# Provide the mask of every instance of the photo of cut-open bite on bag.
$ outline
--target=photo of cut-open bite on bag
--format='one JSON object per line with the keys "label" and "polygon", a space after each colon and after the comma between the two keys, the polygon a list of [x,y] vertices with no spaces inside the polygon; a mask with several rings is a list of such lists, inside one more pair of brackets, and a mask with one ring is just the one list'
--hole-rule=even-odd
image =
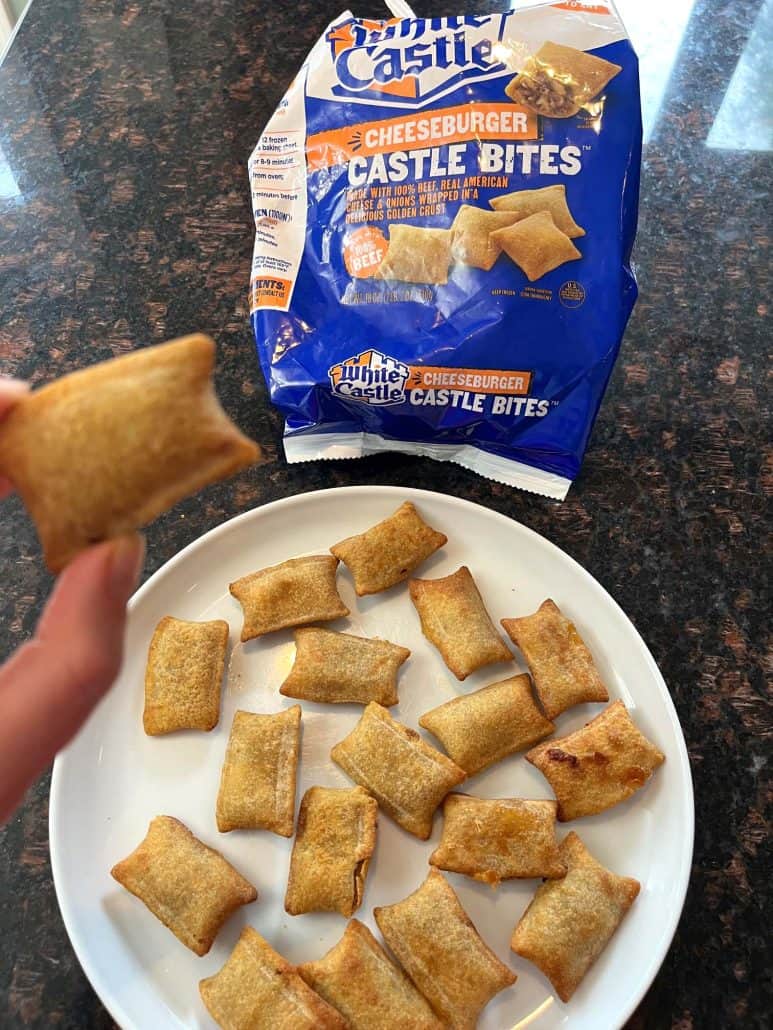
{"label": "photo of cut-open bite on bag", "polygon": [[547,41],[529,59],[524,67],[505,89],[506,94],[514,101],[546,117],[567,118],[577,114],[583,105],[594,99],[621,70],[621,66],[575,48]]}

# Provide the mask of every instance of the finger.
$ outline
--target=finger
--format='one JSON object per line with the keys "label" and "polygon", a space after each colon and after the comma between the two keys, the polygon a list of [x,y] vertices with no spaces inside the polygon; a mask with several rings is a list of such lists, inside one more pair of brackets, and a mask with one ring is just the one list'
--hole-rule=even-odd
{"label": "finger", "polygon": [[[0,377],[0,419],[4,416],[20,398],[28,392],[28,384],[18,379],[7,377]],[[13,491],[13,484],[5,477],[0,475],[0,501]]]}
{"label": "finger", "polygon": [[73,735],[117,676],[122,660],[126,603],[136,585],[144,554],[143,539],[135,535],[100,544],[79,555],[62,573],[42,615],[34,638],[19,649],[0,671],[0,824],[14,810],[25,790]]}
{"label": "finger", "polygon": [[28,384],[21,380],[8,377],[0,377],[0,418],[23,396],[27,393],[29,389]]}

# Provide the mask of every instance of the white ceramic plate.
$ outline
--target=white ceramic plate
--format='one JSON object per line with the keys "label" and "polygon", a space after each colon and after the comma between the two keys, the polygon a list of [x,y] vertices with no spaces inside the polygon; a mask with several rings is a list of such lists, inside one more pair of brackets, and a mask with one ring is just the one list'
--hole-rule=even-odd
{"label": "white ceramic plate", "polygon": [[[450,542],[420,569],[420,576],[445,576],[463,563],[470,566],[493,619],[529,614],[549,595],[578,624],[613,698],[622,698],[642,731],[662,748],[667,760],[644,789],[609,812],[559,827],[561,834],[575,828],[596,857],[616,872],[639,879],[643,890],[612,941],[568,1005],[561,1004],[540,971],[509,951],[510,933],[538,885],[536,881],[509,881],[495,891],[457,874],[446,874],[483,938],[518,975],[518,984],[497,996],[480,1019],[481,1030],[521,1027],[613,1030],[623,1024],[654,978],[675,931],[688,882],[693,840],[693,800],[686,748],[672,702],[652,657],[628,618],[595,580],[559,549],[522,525],[473,503],[436,493],[387,487],[359,487],[328,490],[289,498],[246,513],[209,532],[174,557],[137,592],[131,604],[125,665],[118,683],[68,749],[56,761],[51,788],[50,835],[54,881],[64,921],[79,960],[99,996],[123,1030],[214,1027],[198,996],[198,981],[221,968],[245,923],[250,923],[292,963],[319,957],[340,938],[346,920],[335,914],[286,915],[282,906],[292,842],[262,831],[217,832],[214,815],[221,765],[234,712],[239,708],[272,713],[295,703],[277,691],[292,662],[294,647],[290,630],[241,645],[241,611],[227,584],[248,572],[300,555],[317,552],[391,514],[403,499],[412,499],[430,523],[447,534]],[[217,848],[258,887],[259,900],[239,911],[225,926],[208,956],[198,959],[108,875],[110,867],[140,843],[151,817],[162,813],[177,816],[205,842]],[[166,614],[192,620],[223,618],[230,622],[232,649],[219,726],[214,731],[149,738],[142,732],[143,678],[148,643],[157,621]],[[381,595],[357,600],[347,571],[340,566],[338,586],[353,615],[332,627],[382,637],[410,647],[413,653],[399,680],[400,703],[392,714],[415,729],[423,712],[446,700],[514,673],[511,665],[490,666],[458,684],[423,637],[405,583]],[[440,833],[440,814],[429,842],[418,841],[380,814],[377,847],[359,917],[376,932],[371,909],[400,900],[422,882]],[[362,709],[355,705],[324,706],[303,702],[302,745],[297,801],[311,784],[349,785],[345,775],[328,759],[331,746],[351,731]],[[522,756],[513,756],[466,782],[464,790],[482,797],[551,797],[546,781]],[[596,704],[573,709],[558,719],[558,734],[576,729],[602,709]]]}

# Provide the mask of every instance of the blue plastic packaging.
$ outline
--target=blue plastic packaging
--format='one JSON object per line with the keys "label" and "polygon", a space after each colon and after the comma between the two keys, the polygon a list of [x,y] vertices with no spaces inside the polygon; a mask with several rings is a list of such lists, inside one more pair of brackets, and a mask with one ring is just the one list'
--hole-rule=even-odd
{"label": "blue plastic packaging", "polygon": [[[487,477],[561,499],[578,471],[638,291],[629,261],[636,229],[641,137],[637,59],[612,4],[572,2],[518,8],[503,14],[364,22],[344,13],[320,38],[266,129],[249,161],[256,237],[251,286],[251,315],[260,361],[273,400],[286,417],[285,449],[289,462],[397,450],[457,462]],[[456,216],[463,206],[505,217]]]}

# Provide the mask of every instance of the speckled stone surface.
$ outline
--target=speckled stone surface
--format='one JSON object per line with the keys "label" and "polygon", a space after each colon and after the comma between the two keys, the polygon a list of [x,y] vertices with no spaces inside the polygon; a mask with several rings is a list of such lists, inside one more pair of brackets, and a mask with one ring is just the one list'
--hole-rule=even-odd
{"label": "speckled stone surface", "polygon": [[[0,71],[0,369],[40,383],[89,362],[193,330],[209,331],[219,340],[218,384],[226,409],[266,449],[267,462],[178,506],[148,529],[147,576],[201,532],[256,504],[314,488],[375,482],[425,486],[479,501],[543,533],[585,566],[608,589],[637,625],[665,675],[685,731],[696,787],[695,863],[684,914],[668,957],[630,1025],[638,1030],[770,1026],[768,933],[770,782],[767,775],[771,722],[764,677],[769,628],[765,610],[764,523],[773,480],[765,390],[770,299],[769,254],[771,155],[750,138],[742,150],[717,149],[705,143],[761,7],[750,0],[696,0],[644,159],[641,221],[636,254],[641,293],[580,477],[563,506],[482,480],[456,467],[398,457],[288,467],[281,456],[280,417],[268,405],[253,351],[246,301],[252,235],[245,163],[250,148],[312,42],[342,3],[322,2],[35,0]],[[99,1028],[113,1025],[79,969],[59,916],[50,875],[47,838],[48,780],[42,780],[0,837],[0,1026]],[[3,503],[0,539],[0,656],[29,637],[50,586],[29,521],[16,498]]]}

